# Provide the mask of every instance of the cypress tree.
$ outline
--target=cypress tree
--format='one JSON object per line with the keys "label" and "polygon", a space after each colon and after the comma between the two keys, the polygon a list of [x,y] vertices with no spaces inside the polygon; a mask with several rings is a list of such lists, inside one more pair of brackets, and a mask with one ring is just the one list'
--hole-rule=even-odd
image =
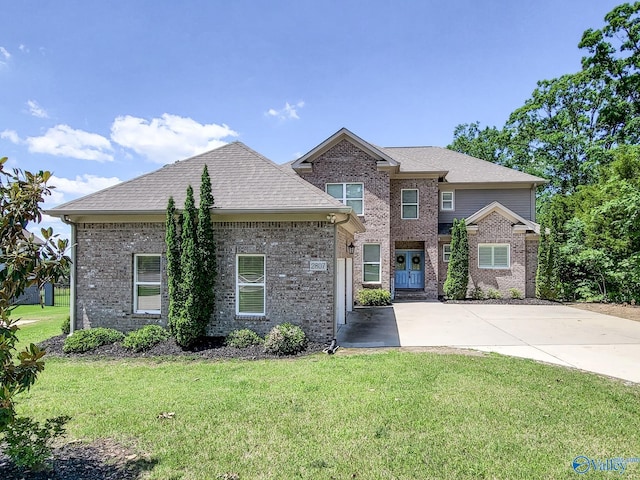
{"label": "cypress tree", "polygon": [[466,298],[469,275],[468,246],[468,240],[466,226],[464,219],[460,220],[454,219],[452,230],[450,261],[448,267],[446,280],[444,284],[444,291],[447,298],[458,300]]}
{"label": "cypress tree", "polygon": [[169,305],[168,323],[169,331],[173,334],[175,331],[175,325],[183,305],[183,293],[181,289],[181,248],[180,227],[175,208],[174,198],[170,196],[167,207],[165,229],[166,233],[165,235],[167,266]]}
{"label": "cypress tree", "polygon": [[555,236],[552,231],[542,226],[538,254],[538,262],[536,274],[536,297],[539,298],[553,300],[558,298],[559,285],[557,262],[557,254],[558,247],[555,241]]}
{"label": "cypress tree", "polygon": [[212,195],[210,179],[207,166],[205,164],[201,179],[199,211],[198,209],[197,240],[199,261],[198,268],[198,284],[197,286],[198,298],[199,321],[202,323],[205,330],[214,311],[214,289],[216,274],[216,257],[214,233],[211,217],[211,209],[214,203],[214,199]]}
{"label": "cypress tree", "polygon": [[198,302],[198,266],[199,260],[197,238],[197,219],[198,213],[194,201],[193,189],[190,184],[187,189],[187,194],[184,207],[183,224],[182,222],[181,283],[180,290],[184,292],[184,301],[175,325],[175,337],[178,344],[184,347],[189,347],[193,345],[197,338],[205,334],[205,330],[199,321]]}

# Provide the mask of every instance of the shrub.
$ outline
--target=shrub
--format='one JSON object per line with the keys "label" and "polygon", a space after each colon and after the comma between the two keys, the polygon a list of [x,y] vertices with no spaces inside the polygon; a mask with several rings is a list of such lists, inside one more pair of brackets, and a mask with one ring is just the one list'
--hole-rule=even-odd
{"label": "shrub", "polygon": [[264,341],[257,333],[252,330],[248,329],[242,329],[238,330],[235,330],[230,333],[226,339],[226,345],[231,347],[240,348],[246,348],[250,346],[262,344]]}
{"label": "shrub", "polygon": [[484,292],[481,287],[475,287],[471,292],[471,298],[475,300],[484,300],[485,296]]}
{"label": "shrub", "polygon": [[6,445],[5,452],[12,460],[17,467],[38,470],[43,470],[47,467],[46,462],[51,457],[53,440],[65,434],[64,424],[71,418],[66,415],[48,419],[43,424],[26,417],[18,417],[6,427],[4,441]]}
{"label": "shrub", "polygon": [[364,289],[359,291],[357,296],[358,304],[365,306],[382,306],[391,305],[391,296],[389,291],[383,289],[377,288],[379,289]]}
{"label": "shrub", "polygon": [[451,239],[450,250],[451,248],[450,260],[447,269],[447,275],[443,288],[445,295],[448,299],[458,300],[462,300],[466,297],[469,278],[469,258],[468,237],[465,220],[454,219],[451,235]]}
{"label": "shrub", "polygon": [[524,295],[519,289],[515,288],[510,288],[509,291],[510,297],[513,299],[523,299],[524,297]]}
{"label": "shrub", "polygon": [[67,316],[65,320],[62,322],[61,327],[61,332],[66,335],[69,335],[70,331],[70,316]]}
{"label": "shrub", "polygon": [[503,298],[502,293],[498,290],[493,288],[489,288],[487,291],[487,298],[492,299],[499,299]]}
{"label": "shrub", "polygon": [[264,346],[265,352],[280,355],[292,355],[305,350],[308,344],[308,340],[303,330],[299,327],[287,322],[282,324],[277,325],[265,336]]}
{"label": "shrub", "polygon": [[124,339],[124,334],[114,329],[98,327],[96,328],[75,331],[74,334],[66,338],[64,343],[63,350],[66,353],[82,353],[96,348],[103,345],[111,344]]}
{"label": "shrub", "polygon": [[168,339],[170,335],[168,331],[158,325],[148,325],[137,330],[130,332],[125,338],[123,342],[123,346],[128,349],[138,352],[144,351],[150,349],[155,345]]}

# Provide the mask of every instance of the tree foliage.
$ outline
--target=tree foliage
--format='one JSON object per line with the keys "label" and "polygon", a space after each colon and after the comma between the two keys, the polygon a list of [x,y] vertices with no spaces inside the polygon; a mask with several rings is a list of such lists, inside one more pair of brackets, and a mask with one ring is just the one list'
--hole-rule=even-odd
{"label": "tree foliage", "polygon": [[182,216],[176,215],[174,198],[168,200],[166,223],[167,268],[169,287],[169,328],[177,343],[186,348],[191,347],[198,339],[206,334],[206,329],[214,310],[214,287],[216,275],[216,259],[214,233],[211,217],[211,208],[214,203],[208,171],[206,165],[203,170],[200,192],[200,206],[196,209],[193,188],[189,184]]}
{"label": "tree foliage", "polygon": [[[0,373],[0,433],[6,432],[16,423],[15,396],[29,390],[45,367],[43,357],[45,352],[32,343],[16,355],[18,336],[17,319],[10,318],[13,300],[31,286],[42,287],[46,281],[57,281],[68,269],[71,260],[65,253],[68,247],[68,241],[59,238],[50,228],[40,230],[43,242],[38,241],[24,229],[42,220],[42,212],[40,206],[53,187],[46,186],[52,174],[45,171],[34,173],[18,170],[8,171],[4,168],[7,157],[0,159]],[[15,425],[34,424],[26,419]],[[67,419],[60,417],[62,424]],[[24,457],[27,463],[32,462]],[[36,455],[35,460],[41,458]]]}
{"label": "tree foliage", "polygon": [[448,265],[447,274],[443,289],[447,298],[458,300],[466,298],[469,276],[469,255],[467,231],[464,219],[454,219],[451,235],[450,260]]}

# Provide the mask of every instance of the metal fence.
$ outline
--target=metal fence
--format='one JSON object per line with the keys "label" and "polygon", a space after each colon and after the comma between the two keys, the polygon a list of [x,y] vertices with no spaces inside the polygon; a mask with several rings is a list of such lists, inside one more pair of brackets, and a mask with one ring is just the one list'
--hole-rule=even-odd
{"label": "metal fence", "polygon": [[23,294],[19,297],[14,299],[12,303],[14,305],[35,305],[42,304],[46,306],[70,306],[70,285],[67,283],[58,283],[54,284],[46,283],[42,289],[39,289],[35,286],[27,288]]}
{"label": "metal fence", "polygon": [[63,283],[57,283],[52,285],[53,293],[53,306],[70,306],[70,285]]}

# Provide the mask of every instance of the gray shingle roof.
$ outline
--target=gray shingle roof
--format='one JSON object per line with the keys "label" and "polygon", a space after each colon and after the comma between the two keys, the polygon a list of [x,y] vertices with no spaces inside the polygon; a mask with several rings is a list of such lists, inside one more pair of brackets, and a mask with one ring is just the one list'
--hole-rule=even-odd
{"label": "gray shingle roof", "polygon": [[198,194],[204,165],[208,167],[215,203],[213,210],[267,212],[304,212],[330,210],[339,213],[350,209],[291,172],[283,171],[279,166],[240,142],[234,142],[219,148],[163,167],[158,170],[61,205],[46,212],[53,215],[88,213],[154,213],[165,212],[169,196],[173,196],[178,210],[183,207],[186,195],[186,188],[190,183],[194,189],[196,205],[199,200]]}
{"label": "gray shingle roof", "polygon": [[444,180],[451,183],[510,183],[514,182],[535,183],[547,183],[544,179],[448,149],[440,147],[427,146],[423,147],[378,147],[396,160],[400,165],[400,173],[435,172],[448,171]]}

